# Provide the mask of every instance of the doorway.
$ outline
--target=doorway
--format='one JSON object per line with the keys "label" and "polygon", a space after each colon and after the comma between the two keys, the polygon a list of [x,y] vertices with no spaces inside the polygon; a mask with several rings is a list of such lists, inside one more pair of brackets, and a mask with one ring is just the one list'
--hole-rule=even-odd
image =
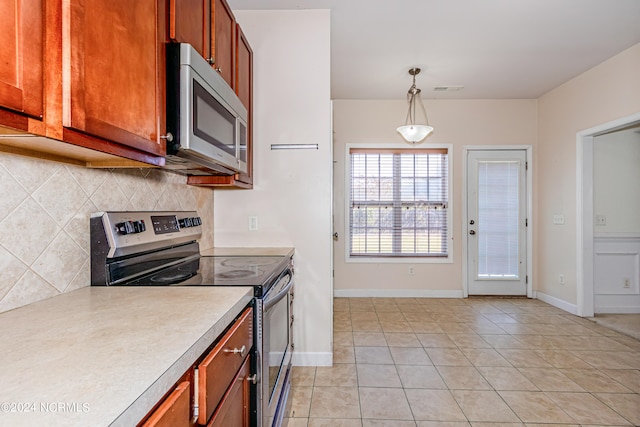
{"label": "doorway", "polygon": [[467,295],[495,295],[526,296],[530,295],[529,276],[529,258],[528,231],[529,215],[528,154],[526,148],[500,148],[491,149],[465,149],[465,198],[466,205],[463,230],[465,234],[465,287]]}
{"label": "doorway", "polygon": [[593,317],[595,313],[594,261],[596,256],[594,229],[596,214],[594,210],[594,140],[597,136],[638,125],[640,124],[640,112],[633,115],[616,120],[588,129],[578,132],[576,137],[577,185],[576,210],[581,214],[577,215],[577,239],[576,243],[577,265],[577,299],[576,314],[585,317]]}

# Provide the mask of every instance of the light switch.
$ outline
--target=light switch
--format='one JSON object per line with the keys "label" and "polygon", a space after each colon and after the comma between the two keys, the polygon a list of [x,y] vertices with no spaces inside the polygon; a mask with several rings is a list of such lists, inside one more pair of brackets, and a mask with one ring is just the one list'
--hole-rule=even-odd
{"label": "light switch", "polygon": [[553,224],[558,225],[563,225],[565,222],[565,218],[563,214],[554,214],[553,217]]}
{"label": "light switch", "polygon": [[257,231],[258,229],[258,217],[256,216],[249,216],[248,219],[248,227],[249,231]]}

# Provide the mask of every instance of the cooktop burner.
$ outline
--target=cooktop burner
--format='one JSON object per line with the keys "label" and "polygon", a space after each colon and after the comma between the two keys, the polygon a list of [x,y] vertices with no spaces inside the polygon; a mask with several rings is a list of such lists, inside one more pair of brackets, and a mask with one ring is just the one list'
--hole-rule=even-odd
{"label": "cooktop burner", "polygon": [[165,274],[161,273],[151,276],[149,280],[154,283],[161,285],[165,284],[166,285],[178,283],[182,282],[194,276],[197,272],[179,272],[169,272]]}
{"label": "cooktop burner", "polygon": [[264,274],[264,272],[260,270],[232,270],[216,274],[215,273],[215,278],[226,279],[237,279],[253,277],[258,276]]}
{"label": "cooktop burner", "polygon": [[263,257],[240,257],[226,258],[219,263],[223,266],[232,267],[242,267],[263,266],[276,265],[281,262],[282,257],[273,257],[265,256]]}

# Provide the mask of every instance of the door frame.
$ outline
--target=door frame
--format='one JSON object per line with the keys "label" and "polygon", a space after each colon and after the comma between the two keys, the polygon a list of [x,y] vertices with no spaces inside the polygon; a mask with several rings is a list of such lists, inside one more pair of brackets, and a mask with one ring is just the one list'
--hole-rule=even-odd
{"label": "door frame", "polygon": [[[526,271],[527,281],[526,286],[528,298],[533,298],[533,238],[534,219],[533,216],[533,183],[532,174],[533,170],[532,149],[532,145],[475,145],[471,146],[463,146],[462,189],[462,215],[461,230],[466,230],[468,222],[467,184],[468,154],[471,151],[512,150],[524,150],[526,153],[526,162],[529,164],[525,171],[526,181],[526,216],[528,221],[528,225],[526,229],[526,239],[527,261]],[[463,298],[469,297],[468,268],[468,253],[469,235],[464,231],[464,238],[462,241],[462,266]]]}
{"label": "door frame", "polygon": [[593,173],[593,140],[595,136],[617,130],[631,125],[640,121],[640,112],[632,115],[615,120],[576,133],[576,225],[577,229],[576,250],[576,290],[577,294],[576,315],[584,317],[593,317],[595,309],[594,271],[593,267],[594,255],[594,203],[593,190],[594,186]]}

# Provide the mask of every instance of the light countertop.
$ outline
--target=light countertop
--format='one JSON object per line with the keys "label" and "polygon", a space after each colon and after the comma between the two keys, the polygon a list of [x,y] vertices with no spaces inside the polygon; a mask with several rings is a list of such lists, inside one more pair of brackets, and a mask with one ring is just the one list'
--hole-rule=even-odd
{"label": "light countertop", "polygon": [[88,287],[0,314],[0,426],[131,426],[136,424],[163,396],[252,299],[253,291],[248,287]]}

